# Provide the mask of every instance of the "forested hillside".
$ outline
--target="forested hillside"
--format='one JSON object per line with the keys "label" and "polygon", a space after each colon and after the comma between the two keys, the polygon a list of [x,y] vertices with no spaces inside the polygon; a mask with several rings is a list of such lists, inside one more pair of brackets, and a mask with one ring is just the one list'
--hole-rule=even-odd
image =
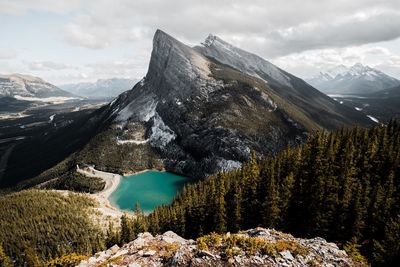
{"label": "forested hillside", "polygon": [[[95,204],[92,199],[85,196],[71,193],[63,195],[59,192],[49,191],[29,190],[0,197],[0,248],[0,266],[3,266],[2,259],[6,255],[16,262],[12,265],[4,265],[7,266],[42,266],[43,263],[53,258],[74,252],[88,255],[104,248],[104,238],[102,232],[93,222],[91,218],[94,214],[93,208]],[[1,252],[1,245],[5,251]]]}
{"label": "forested hillside", "polygon": [[171,205],[158,208],[149,216],[147,224],[154,233],[172,230],[186,237],[194,237],[214,231],[221,233],[227,231],[233,232],[258,226],[271,227],[299,236],[308,237],[321,236],[347,246],[358,247],[374,266],[388,265],[400,262],[400,181],[400,125],[392,121],[387,125],[369,129],[342,130],[335,133],[318,132],[310,138],[308,142],[296,148],[288,148],[277,156],[258,160],[254,157],[239,170],[227,173],[221,173],[197,184],[187,186]]}
{"label": "forested hillside", "polygon": [[91,219],[95,213],[92,200],[77,194],[64,195],[56,192],[31,190],[0,197],[0,213],[8,215],[0,217],[0,243],[5,251],[0,251],[0,257],[7,255],[16,260],[15,267],[27,262],[43,261],[75,252],[84,255],[89,255],[103,248],[132,241],[140,232],[148,230],[156,234],[171,230],[187,238],[195,238],[211,232],[234,232],[259,226],[274,228],[301,237],[313,237],[320,236],[341,245],[359,261],[363,260],[358,251],[365,255],[373,266],[395,266],[399,262],[400,248],[400,123],[392,121],[388,124],[370,129],[341,130],[335,133],[317,132],[303,145],[294,148],[290,147],[275,156],[258,159],[253,155],[252,159],[238,170],[213,176],[201,182],[188,186],[179,194],[171,205],[159,207],[148,216],[143,215],[138,205],[135,220],[123,215],[120,230],[111,225],[105,237]]}

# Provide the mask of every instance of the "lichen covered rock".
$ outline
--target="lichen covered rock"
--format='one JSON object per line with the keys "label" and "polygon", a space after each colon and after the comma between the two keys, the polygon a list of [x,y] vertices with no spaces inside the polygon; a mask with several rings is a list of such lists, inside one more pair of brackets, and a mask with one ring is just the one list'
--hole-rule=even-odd
{"label": "lichen covered rock", "polygon": [[105,252],[98,253],[94,256],[81,262],[78,266],[82,267],[99,266],[187,266],[311,266],[363,266],[362,264],[354,261],[334,243],[330,243],[321,238],[303,239],[271,229],[255,228],[235,234],[228,233],[223,235],[214,233],[201,237],[196,240],[187,240],[170,231],[160,235],[154,236],[149,233],[142,233],[133,241],[121,247],[115,246]]}

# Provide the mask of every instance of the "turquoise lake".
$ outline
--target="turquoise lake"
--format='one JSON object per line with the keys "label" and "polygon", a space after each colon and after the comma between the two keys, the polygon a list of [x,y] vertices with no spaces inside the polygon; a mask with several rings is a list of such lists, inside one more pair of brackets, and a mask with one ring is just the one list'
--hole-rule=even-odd
{"label": "turquoise lake", "polygon": [[135,175],[127,176],[122,178],[118,187],[111,195],[109,199],[112,204],[122,210],[131,211],[135,209],[136,202],[139,202],[141,208],[145,213],[149,213],[156,207],[163,204],[170,204],[178,192],[182,189],[184,185],[192,181],[190,178],[167,172],[149,171]]}

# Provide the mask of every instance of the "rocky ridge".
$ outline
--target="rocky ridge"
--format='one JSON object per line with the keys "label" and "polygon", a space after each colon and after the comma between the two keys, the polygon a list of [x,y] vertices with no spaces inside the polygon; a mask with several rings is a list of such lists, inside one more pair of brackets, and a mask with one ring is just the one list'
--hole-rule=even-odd
{"label": "rocky ridge", "polygon": [[4,96],[25,98],[28,97],[42,98],[55,97],[73,97],[73,95],[49,83],[38,77],[28,75],[16,74],[9,75],[0,75],[0,97],[6,97]]}
{"label": "rocky ridge", "polygon": [[196,240],[187,240],[170,231],[161,235],[153,236],[149,233],[142,233],[133,241],[120,247],[116,245],[81,262],[78,267],[103,266],[127,266],[131,267],[150,266],[300,266],[363,266],[363,264],[355,261],[349,257],[345,251],[339,249],[337,245],[320,238],[306,239],[296,238],[290,235],[272,229],[256,228],[234,234],[228,233],[224,235],[211,234]]}
{"label": "rocky ridge", "polygon": [[[368,126],[374,124],[365,115],[338,103],[309,85],[302,80],[282,70],[258,56],[232,46],[216,36],[210,35],[202,46],[191,47],[158,29],[153,38],[153,48],[147,75],[131,90],[123,93],[106,107],[103,114],[112,127],[105,144],[98,144],[94,147],[109,147],[118,142],[119,150],[126,149],[130,153],[143,155],[140,163],[129,161],[129,157],[113,164],[117,170],[121,166],[130,166],[124,172],[134,171],[145,165],[149,168],[154,168],[154,162],[162,162],[164,169],[196,178],[202,178],[220,171],[225,171],[240,167],[242,162],[248,160],[252,150],[260,154],[274,154],[289,145],[296,145],[307,139],[309,133],[318,129],[337,129],[343,126],[363,125]],[[104,170],[115,171],[103,164],[105,158],[117,158],[103,150],[93,153],[94,158],[78,163],[91,163]],[[152,151],[151,158],[146,152]]]}

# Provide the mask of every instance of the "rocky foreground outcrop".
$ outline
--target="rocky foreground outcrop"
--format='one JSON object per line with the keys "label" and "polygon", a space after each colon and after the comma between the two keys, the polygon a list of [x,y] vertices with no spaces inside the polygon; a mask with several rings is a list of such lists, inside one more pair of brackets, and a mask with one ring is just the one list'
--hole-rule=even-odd
{"label": "rocky foreground outcrop", "polygon": [[311,239],[302,239],[271,229],[257,228],[234,234],[228,233],[224,235],[212,234],[202,237],[196,240],[187,240],[170,231],[154,237],[149,233],[142,233],[133,241],[120,247],[116,245],[105,251],[98,253],[94,256],[80,263],[78,267],[101,266],[127,266],[131,267],[148,266],[363,266],[362,264],[354,261],[342,250],[335,244],[318,237]]}

